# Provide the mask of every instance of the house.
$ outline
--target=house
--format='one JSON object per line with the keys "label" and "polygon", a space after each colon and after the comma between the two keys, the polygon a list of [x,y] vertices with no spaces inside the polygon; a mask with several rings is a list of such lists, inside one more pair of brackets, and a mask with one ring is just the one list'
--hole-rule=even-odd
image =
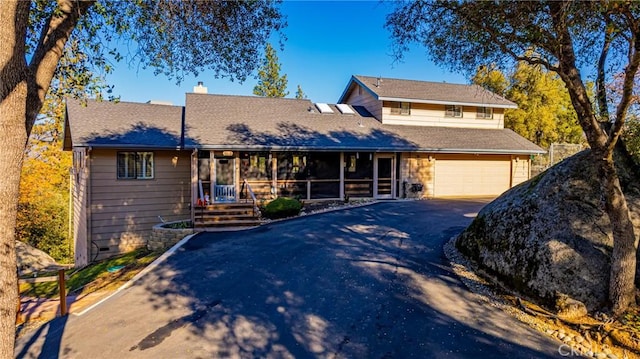
{"label": "house", "polygon": [[74,195],[74,221],[77,265],[143,246],[152,226],[160,222],[184,219],[197,220],[208,204],[267,199],[279,196],[292,196],[307,200],[362,198],[390,199],[465,196],[496,196],[530,177],[530,156],[545,152],[537,146],[504,127],[504,109],[515,108],[515,104],[478,86],[357,76],[352,76],[337,104],[316,103],[306,100],[208,94],[201,83],[186,95],[185,106],[151,103],[67,102],[64,149],[73,151]]}

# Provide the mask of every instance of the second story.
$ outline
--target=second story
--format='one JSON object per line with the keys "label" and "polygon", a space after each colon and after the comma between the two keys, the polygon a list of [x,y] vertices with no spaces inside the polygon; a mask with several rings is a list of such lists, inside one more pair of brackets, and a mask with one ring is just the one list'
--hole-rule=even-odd
{"label": "second story", "polygon": [[384,125],[400,125],[500,129],[504,128],[504,109],[517,108],[516,104],[477,85],[470,85],[384,78],[353,75],[338,102],[356,106],[362,106]]}

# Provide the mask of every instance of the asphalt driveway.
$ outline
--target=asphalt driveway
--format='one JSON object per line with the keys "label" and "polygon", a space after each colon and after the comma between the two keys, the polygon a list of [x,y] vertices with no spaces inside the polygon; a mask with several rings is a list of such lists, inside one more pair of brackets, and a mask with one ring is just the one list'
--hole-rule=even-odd
{"label": "asphalt driveway", "polygon": [[395,201],[270,224],[250,231],[201,234],[191,239],[172,256],[135,284],[83,315],[57,319],[34,333],[19,340],[16,352],[18,357],[121,358],[502,358],[559,357],[557,343],[539,334],[502,312],[476,299],[459,281],[447,266],[442,250],[442,244],[469,224],[473,216],[486,202],[477,200],[432,200],[428,201]]}

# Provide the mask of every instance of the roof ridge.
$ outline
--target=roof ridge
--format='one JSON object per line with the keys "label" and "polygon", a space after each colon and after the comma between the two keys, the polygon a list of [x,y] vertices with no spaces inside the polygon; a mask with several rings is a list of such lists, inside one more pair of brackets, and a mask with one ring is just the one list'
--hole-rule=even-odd
{"label": "roof ridge", "polygon": [[421,80],[412,79],[408,79],[389,77],[372,76],[360,75],[354,75],[354,77],[367,78],[372,79],[389,80],[408,82],[426,83],[437,84],[444,84],[462,86],[472,86],[477,84],[468,84],[442,81],[442,82],[437,81]]}
{"label": "roof ridge", "polygon": [[194,93],[186,93],[186,96],[203,96],[201,97],[207,96],[218,97],[235,98],[258,99],[262,99],[272,101],[278,101],[280,100],[313,102],[309,99],[301,99],[281,97],[271,97],[252,95],[241,95],[227,94],[205,93]]}

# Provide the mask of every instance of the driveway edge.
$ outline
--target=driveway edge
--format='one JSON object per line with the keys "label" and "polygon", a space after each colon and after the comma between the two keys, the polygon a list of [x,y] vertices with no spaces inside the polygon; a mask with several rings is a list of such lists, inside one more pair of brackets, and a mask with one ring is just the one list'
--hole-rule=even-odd
{"label": "driveway edge", "polygon": [[132,278],[113,292],[104,298],[95,303],[78,313],[71,313],[77,316],[81,316],[85,314],[98,306],[120,292],[128,288],[148,273],[170,257],[175,251],[181,247],[197,234],[195,233],[186,236],[170,248],[167,251],[157,258],[150,264],[138,273]]}

